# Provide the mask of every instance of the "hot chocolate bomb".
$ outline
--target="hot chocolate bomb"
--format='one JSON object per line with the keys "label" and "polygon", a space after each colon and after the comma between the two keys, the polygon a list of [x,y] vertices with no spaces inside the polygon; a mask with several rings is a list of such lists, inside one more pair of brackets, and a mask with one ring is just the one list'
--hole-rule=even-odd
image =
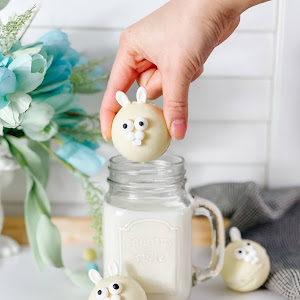
{"label": "hot chocolate bomb", "polygon": [[142,287],[132,278],[118,275],[119,273],[119,268],[116,263],[112,262],[110,268],[111,277],[103,279],[97,270],[89,270],[89,276],[91,280],[95,285],[95,286],[90,295],[89,300],[147,300],[147,297]]}
{"label": "hot chocolate bomb", "polygon": [[158,158],[166,151],[169,146],[171,138],[164,118],[162,109],[150,103],[146,103],[147,97],[146,88],[140,87],[137,92],[137,102],[131,102],[124,92],[118,91],[116,94],[116,99],[122,107],[115,117],[112,126],[112,140],[119,153],[130,161],[139,162],[147,162]]}
{"label": "hot chocolate bomb", "polygon": [[255,242],[250,240],[245,240],[241,238],[241,233],[236,227],[232,227],[230,230],[231,243],[228,244],[225,251],[224,265],[221,274],[225,283],[231,289],[240,292],[248,292],[256,290],[264,284],[268,277],[270,270],[270,261],[266,250],[262,246]]}

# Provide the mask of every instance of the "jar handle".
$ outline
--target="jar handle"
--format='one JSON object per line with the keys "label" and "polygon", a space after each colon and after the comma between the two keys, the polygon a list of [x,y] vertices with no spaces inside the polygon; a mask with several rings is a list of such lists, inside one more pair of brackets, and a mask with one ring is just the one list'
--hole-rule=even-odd
{"label": "jar handle", "polygon": [[207,279],[212,278],[219,274],[223,266],[225,247],[225,238],[224,223],[222,215],[220,211],[216,205],[209,201],[202,198],[196,197],[191,199],[194,206],[195,216],[203,216],[207,217],[210,223],[212,230],[212,254],[210,262],[208,266],[203,270],[198,267],[194,266],[193,281],[193,285],[196,285]]}

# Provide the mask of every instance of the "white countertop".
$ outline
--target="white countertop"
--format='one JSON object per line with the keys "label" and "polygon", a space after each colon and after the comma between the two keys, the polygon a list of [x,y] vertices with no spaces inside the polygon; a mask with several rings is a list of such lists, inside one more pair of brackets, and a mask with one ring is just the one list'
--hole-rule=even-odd
{"label": "white countertop", "polygon": [[[16,256],[4,259],[0,259],[0,299],[15,300],[87,300],[90,292],[76,288],[62,272],[58,270],[48,268],[41,273],[37,271],[29,247],[22,247],[21,253]],[[231,300],[278,300],[283,298],[274,294],[270,291],[262,289],[251,293],[242,294],[231,291],[225,286],[220,276],[202,283],[201,285],[193,288],[191,295],[190,300],[226,299]],[[85,263],[81,258],[84,248],[76,246],[68,246],[63,248],[63,254],[66,265],[75,270],[84,270]],[[199,263],[208,259],[208,249],[205,247],[194,248],[193,257],[194,263]]]}

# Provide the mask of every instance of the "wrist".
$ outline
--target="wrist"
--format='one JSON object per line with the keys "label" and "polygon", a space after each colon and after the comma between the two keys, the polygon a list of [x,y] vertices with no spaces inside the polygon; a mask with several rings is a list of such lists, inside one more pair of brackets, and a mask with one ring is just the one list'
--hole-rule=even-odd
{"label": "wrist", "polygon": [[254,6],[265,2],[269,1],[271,0],[215,0],[218,2],[221,4],[222,4],[228,9],[235,12],[239,15],[249,8]]}

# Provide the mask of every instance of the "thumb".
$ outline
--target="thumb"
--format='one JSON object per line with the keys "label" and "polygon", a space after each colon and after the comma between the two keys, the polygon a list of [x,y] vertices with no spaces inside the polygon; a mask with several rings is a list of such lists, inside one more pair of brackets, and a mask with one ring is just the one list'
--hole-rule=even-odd
{"label": "thumb", "polygon": [[188,95],[189,87],[191,80],[187,77],[181,72],[172,72],[172,74],[164,73],[162,74],[163,92],[163,105],[164,115],[169,130],[172,138],[180,140],[184,138],[187,129],[188,111]]}

